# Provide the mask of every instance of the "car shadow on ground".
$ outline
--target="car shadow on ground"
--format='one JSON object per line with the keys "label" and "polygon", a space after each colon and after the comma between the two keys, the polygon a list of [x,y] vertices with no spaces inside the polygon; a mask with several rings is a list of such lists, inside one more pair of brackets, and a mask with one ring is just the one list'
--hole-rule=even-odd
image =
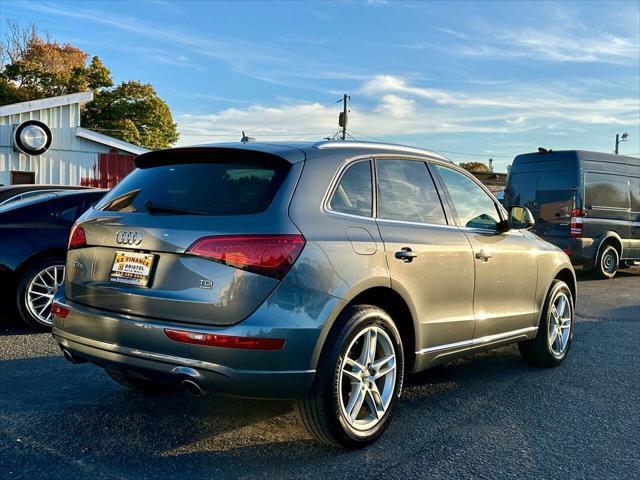
{"label": "car shadow on ground", "polygon": [[[0,408],[20,409],[20,424],[6,425],[7,419],[0,420],[6,430],[14,431],[27,443],[54,449],[63,458],[73,460],[90,456],[96,461],[127,467],[128,472],[153,458],[153,469],[161,471],[186,468],[195,473],[214,464],[223,469],[225,458],[252,458],[252,471],[261,466],[266,469],[283,462],[303,461],[305,468],[319,467],[329,457],[335,462],[337,450],[317,445],[297,422],[292,401],[274,401],[243,399],[214,395],[197,398],[182,393],[151,397],[125,390],[110,381],[100,369],[91,365],[72,366],[62,359],[45,357],[0,362],[4,386],[11,386],[0,399]],[[372,452],[383,451],[399,435],[417,435],[427,412],[450,411],[475,400],[481,393],[504,388],[532,370],[520,358],[516,347],[507,347],[408,376],[398,414],[387,434],[370,448]],[[46,372],[48,382],[42,382],[42,376],[32,372]],[[51,392],[50,382],[57,384],[56,392]],[[33,399],[25,406],[24,398]],[[43,425],[60,427],[42,429]],[[268,461],[259,454],[268,454]],[[459,392],[463,385],[466,393]],[[469,395],[474,388],[478,393]]]}

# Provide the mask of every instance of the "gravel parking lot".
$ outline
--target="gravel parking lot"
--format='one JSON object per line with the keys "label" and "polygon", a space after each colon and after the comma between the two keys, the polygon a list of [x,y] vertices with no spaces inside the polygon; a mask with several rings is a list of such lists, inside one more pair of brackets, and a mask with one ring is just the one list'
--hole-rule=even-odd
{"label": "gravel parking lot", "polygon": [[34,334],[9,320],[0,326],[0,479],[181,478],[623,478],[640,477],[640,361],[640,270],[621,274],[612,281],[595,281],[581,275],[574,342],[568,361],[556,369],[535,369],[523,363],[515,346],[485,353],[410,377],[396,418],[383,438],[373,446],[358,452],[339,451],[316,445],[296,422],[290,401],[256,401],[215,396],[195,398],[181,394],[150,398],[123,390],[93,365],[72,365],[64,360],[49,334]]}

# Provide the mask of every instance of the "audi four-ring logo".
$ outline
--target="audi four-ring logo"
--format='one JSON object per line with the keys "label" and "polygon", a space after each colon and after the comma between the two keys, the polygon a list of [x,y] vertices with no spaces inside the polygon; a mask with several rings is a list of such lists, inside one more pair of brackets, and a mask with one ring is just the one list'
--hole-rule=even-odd
{"label": "audi four-ring logo", "polygon": [[142,232],[128,231],[119,231],[116,235],[116,242],[119,244],[134,245],[138,245],[142,242],[143,236]]}

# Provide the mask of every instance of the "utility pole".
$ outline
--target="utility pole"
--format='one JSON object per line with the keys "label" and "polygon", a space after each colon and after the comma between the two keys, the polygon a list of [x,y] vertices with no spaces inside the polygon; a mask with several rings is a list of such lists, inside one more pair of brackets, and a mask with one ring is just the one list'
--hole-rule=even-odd
{"label": "utility pole", "polygon": [[342,132],[341,137],[343,141],[346,139],[346,132],[348,116],[348,99],[351,98],[344,93],[343,100],[343,110],[339,116],[339,126],[342,127]]}
{"label": "utility pole", "polygon": [[619,134],[616,134],[615,147],[615,151],[613,152],[617,155],[619,151]]}

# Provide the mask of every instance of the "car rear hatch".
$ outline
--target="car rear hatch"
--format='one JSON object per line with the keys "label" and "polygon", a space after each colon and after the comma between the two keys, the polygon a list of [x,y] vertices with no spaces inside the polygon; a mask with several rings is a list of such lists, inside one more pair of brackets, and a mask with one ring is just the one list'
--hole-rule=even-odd
{"label": "car rear hatch", "polygon": [[303,152],[296,149],[285,150],[277,155],[253,149],[221,148],[173,149],[141,155],[136,160],[136,169],[110,192],[94,209],[83,216],[72,232],[68,257],[65,289],[68,300],[96,308],[151,318],[208,325],[228,325],[243,320],[263,302],[286,273],[304,246],[304,240],[288,216],[288,206],[302,168]]}

